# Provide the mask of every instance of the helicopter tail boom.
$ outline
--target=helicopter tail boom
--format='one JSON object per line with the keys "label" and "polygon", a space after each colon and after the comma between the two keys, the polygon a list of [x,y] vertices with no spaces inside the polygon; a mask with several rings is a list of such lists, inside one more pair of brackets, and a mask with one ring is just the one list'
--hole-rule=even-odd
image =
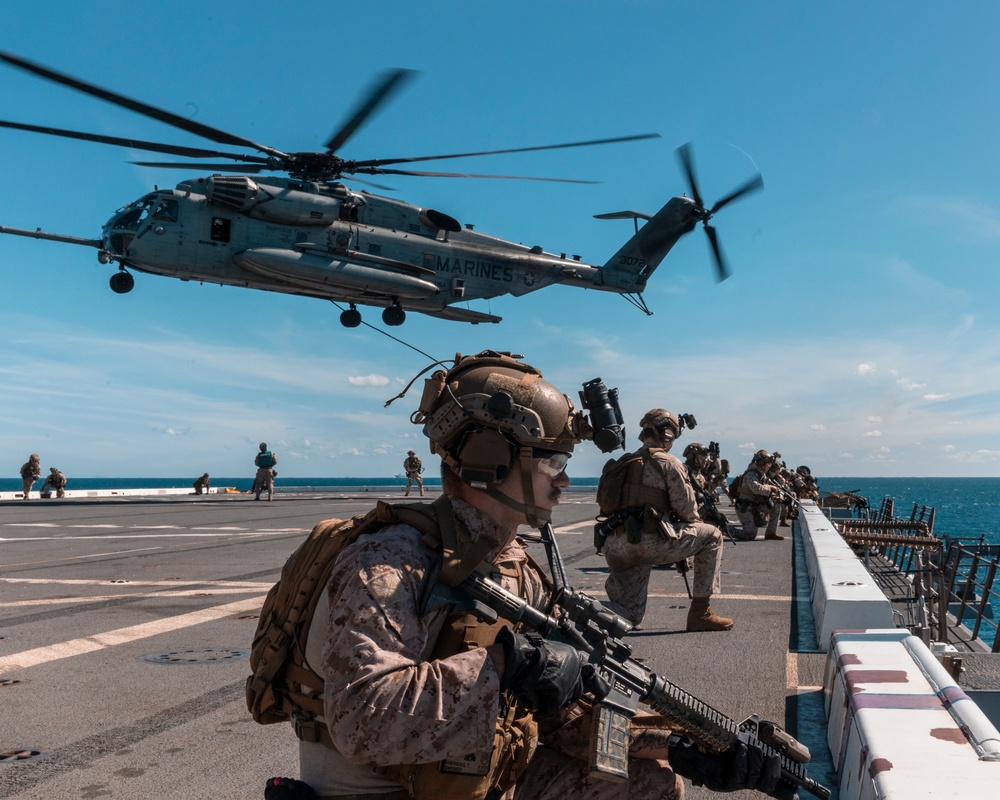
{"label": "helicopter tail boom", "polygon": [[604,266],[601,272],[604,288],[614,291],[641,292],[649,278],[681,236],[689,232],[694,228],[697,218],[693,213],[695,205],[688,197],[673,197],[653,216],[632,211],[627,211],[598,215],[598,218],[609,219],[631,218],[649,220],[614,255]]}

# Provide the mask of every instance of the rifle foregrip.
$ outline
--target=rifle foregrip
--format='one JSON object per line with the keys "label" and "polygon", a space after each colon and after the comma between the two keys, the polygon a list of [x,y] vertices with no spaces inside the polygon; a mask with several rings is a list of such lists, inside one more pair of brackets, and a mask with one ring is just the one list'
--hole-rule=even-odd
{"label": "rifle foregrip", "polygon": [[589,764],[591,775],[601,779],[616,782],[622,782],[628,779],[628,750],[630,731],[630,719],[627,715],[599,702],[594,707],[592,716],[591,745]]}

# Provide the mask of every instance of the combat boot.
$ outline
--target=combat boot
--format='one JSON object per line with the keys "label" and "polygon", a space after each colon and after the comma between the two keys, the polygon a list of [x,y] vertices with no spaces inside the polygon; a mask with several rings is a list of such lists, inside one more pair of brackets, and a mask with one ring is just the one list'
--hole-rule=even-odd
{"label": "combat boot", "polygon": [[687,618],[686,628],[687,632],[721,631],[730,630],[733,626],[733,620],[716,615],[709,607],[709,598],[693,598],[691,604]]}
{"label": "combat boot", "polygon": [[764,538],[768,540],[784,540],[786,537],[776,533],[771,534],[767,534]]}

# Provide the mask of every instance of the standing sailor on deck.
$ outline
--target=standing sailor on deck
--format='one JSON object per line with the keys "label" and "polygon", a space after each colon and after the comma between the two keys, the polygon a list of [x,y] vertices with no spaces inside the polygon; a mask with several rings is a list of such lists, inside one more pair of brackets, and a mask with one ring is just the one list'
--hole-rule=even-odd
{"label": "standing sailor on deck", "polygon": [[31,491],[34,484],[41,476],[40,458],[39,454],[31,454],[28,461],[23,464],[20,470],[20,475],[22,479],[22,499],[28,500]]}
{"label": "standing sailor on deck", "polygon": [[259,501],[261,492],[266,489],[268,494],[268,502],[273,499],[274,488],[273,484],[276,473],[273,468],[277,462],[277,457],[272,451],[268,450],[266,442],[261,442],[259,446],[260,452],[256,455],[254,463],[258,468],[252,490],[255,495],[254,499]]}
{"label": "standing sailor on deck", "polygon": [[408,496],[413,482],[416,481],[420,496],[424,496],[424,492],[421,474],[424,470],[421,459],[417,456],[413,450],[408,450],[408,457],[404,460],[403,465],[407,479],[407,483],[404,496]]}

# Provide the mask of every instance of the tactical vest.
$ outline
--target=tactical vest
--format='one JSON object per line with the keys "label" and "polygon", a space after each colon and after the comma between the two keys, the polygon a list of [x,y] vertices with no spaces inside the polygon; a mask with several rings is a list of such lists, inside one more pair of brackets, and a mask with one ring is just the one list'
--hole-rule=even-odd
{"label": "tactical vest", "polygon": [[664,489],[643,485],[642,474],[646,463],[655,463],[650,448],[623,455],[617,459],[608,461],[602,471],[597,493],[601,514],[606,515],[619,511],[634,509],[639,511],[648,505],[662,511],[669,508],[669,493]]}
{"label": "tactical vest", "polygon": [[255,463],[258,467],[265,468],[272,468],[275,464],[275,459],[273,453],[266,450],[259,453],[255,459]]}
{"label": "tactical vest", "polygon": [[[514,785],[526,768],[538,742],[537,726],[531,714],[508,693],[502,695],[493,746],[489,752],[469,754],[460,759],[421,764],[396,765],[373,768],[376,773],[402,785],[415,800],[483,800],[492,789],[501,794]],[[306,665],[304,655],[315,603],[296,618],[295,648],[283,656],[272,653],[272,661],[281,660],[280,674],[276,667],[265,674],[259,664],[266,663],[265,651],[274,648],[270,641],[281,637],[272,629],[268,631],[265,619],[273,595],[277,598],[281,587],[280,581],[268,595],[258,628],[250,663],[260,677],[247,679],[247,701],[255,719],[263,724],[291,719],[298,738],[333,747],[329,732],[319,718],[324,717],[323,680]],[[350,521],[330,520],[317,525],[307,542],[331,533],[343,541],[329,564],[315,563],[313,583],[324,585],[338,553],[359,537],[395,523],[407,523],[421,532],[425,545],[441,555],[427,584],[428,592],[437,579],[452,587],[458,586],[480,563],[491,547],[484,541],[460,555],[450,500],[444,494],[432,504],[402,504],[394,506],[381,502],[368,514]],[[451,614],[438,634],[429,657],[436,660],[492,644],[504,621],[488,625],[469,613]],[[488,565],[487,573],[495,571],[517,579],[518,593],[523,592],[523,573],[521,564]],[[299,551],[295,552],[282,574],[289,570]],[[544,574],[529,557],[528,562],[547,581]],[[263,653],[255,661],[258,645]]]}

